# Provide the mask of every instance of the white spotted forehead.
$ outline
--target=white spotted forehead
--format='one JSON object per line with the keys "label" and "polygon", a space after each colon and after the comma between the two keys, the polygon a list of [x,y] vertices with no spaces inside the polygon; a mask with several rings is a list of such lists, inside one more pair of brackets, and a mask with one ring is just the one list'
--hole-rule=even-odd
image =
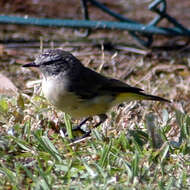
{"label": "white spotted forehead", "polygon": [[47,50],[42,53],[36,56],[35,61],[36,64],[40,64],[45,62],[54,61],[61,59],[62,55],[61,49],[60,51],[52,50]]}

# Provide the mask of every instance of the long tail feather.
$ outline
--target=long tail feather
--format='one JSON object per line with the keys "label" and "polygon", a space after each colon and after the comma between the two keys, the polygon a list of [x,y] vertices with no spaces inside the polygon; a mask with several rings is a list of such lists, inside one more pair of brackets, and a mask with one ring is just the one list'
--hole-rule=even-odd
{"label": "long tail feather", "polygon": [[146,100],[159,101],[171,103],[172,102],[164,98],[157,96],[146,94],[142,92],[133,93],[133,92],[131,93],[120,93],[116,98],[113,103],[113,105],[127,101],[142,100]]}
{"label": "long tail feather", "polygon": [[162,101],[166,102],[171,103],[171,101],[161,97],[147,94],[142,93],[138,94],[144,96],[146,100],[160,101]]}

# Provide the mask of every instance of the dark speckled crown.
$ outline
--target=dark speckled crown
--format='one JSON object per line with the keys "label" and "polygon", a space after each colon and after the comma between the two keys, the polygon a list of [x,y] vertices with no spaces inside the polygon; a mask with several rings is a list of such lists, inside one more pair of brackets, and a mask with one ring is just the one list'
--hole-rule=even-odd
{"label": "dark speckled crown", "polygon": [[49,50],[45,50],[44,52],[37,56],[34,62],[36,66],[38,66],[42,73],[46,76],[52,75],[56,75],[60,73],[61,72],[65,72],[77,65],[77,67],[78,67],[82,66],[81,62],[75,57],[70,53],[62,50],[60,49],[47,49]]}

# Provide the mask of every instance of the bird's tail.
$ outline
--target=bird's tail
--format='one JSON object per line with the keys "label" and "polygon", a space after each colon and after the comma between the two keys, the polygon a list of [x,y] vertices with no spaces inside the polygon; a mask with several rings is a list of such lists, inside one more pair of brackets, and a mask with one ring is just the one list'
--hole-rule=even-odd
{"label": "bird's tail", "polygon": [[118,95],[113,103],[114,104],[122,103],[123,102],[127,101],[142,100],[146,100],[159,101],[171,103],[170,101],[164,98],[157,96],[146,94],[142,92],[134,93],[135,92],[131,92],[129,93],[121,93]]}
{"label": "bird's tail", "polygon": [[144,100],[148,100],[157,101],[161,101],[171,103],[171,101],[161,97],[147,94],[141,92],[139,95],[140,96],[142,96],[142,100],[144,97]]}

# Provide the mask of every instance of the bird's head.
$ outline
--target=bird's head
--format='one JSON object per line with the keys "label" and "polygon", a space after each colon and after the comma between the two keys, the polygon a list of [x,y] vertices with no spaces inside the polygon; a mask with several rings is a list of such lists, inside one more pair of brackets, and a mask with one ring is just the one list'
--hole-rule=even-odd
{"label": "bird's head", "polygon": [[47,50],[46,50],[42,53],[38,55],[34,61],[35,62],[28,63],[22,66],[25,67],[36,67],[46,76],[56,75],[60,73],[60,72],[64,72],[73,67],[73,65],[81,63],[70,53],[62,50],[60,49],[49,49]]}

